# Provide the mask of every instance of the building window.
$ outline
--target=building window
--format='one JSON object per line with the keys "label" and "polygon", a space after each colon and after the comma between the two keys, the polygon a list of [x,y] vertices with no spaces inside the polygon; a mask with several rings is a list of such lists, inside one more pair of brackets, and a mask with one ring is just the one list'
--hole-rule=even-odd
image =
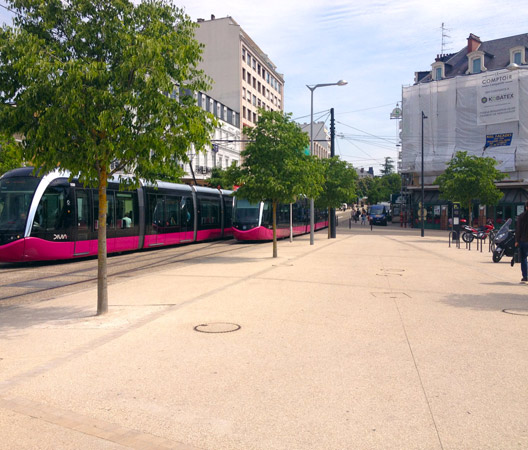
{"label": "building window", "polygon": [[432,65],[432,79],[436,81],[440,80],[444,78],[445,78],[445,67],[443,62],[439,61],[438,61],[433,64]]}
{"label": "building window", "polygon": [[255,95],[251,96],[253,97],[253,104],[255,107],[257,103],[256,102],[256,96]]}
{"label": "building window", "polygon": [[246,119],[246,107],[243,107],[243,118]]}
{"label": "building window", "polygon": [[246,50],[244,47],[242,50],[242,60],[245,61],[246,59]]}
{"label": "building window", "polygon": [[518,47],[511,48],[510,51],[510,63],[513,63],[518,65],[522,65],[526,64],[526,60],[525,56],[526,52],[526,48],[523,46],[516,46]]}
{"label": "building window", "polygon": [[244,88],[242,88],[242,99],[244,100],[246,97],[246,89]]}
{"label": "building window", "polygon": [[251,55],[248,51],[247,56],[247,62],[248,66],[251,66]]}
{"label": "building window", "polygon": [[479,58],[472,60],[472,73],[475,74],[480,73],[482,69],[481,59]]}
{"label": "building window", "polygon": [[468,61],[468,69],[467,74],[475,74],[487,71],[487,69],[484,64],[484,52],[476,50],[478,51],[472,52],[467,55]]}

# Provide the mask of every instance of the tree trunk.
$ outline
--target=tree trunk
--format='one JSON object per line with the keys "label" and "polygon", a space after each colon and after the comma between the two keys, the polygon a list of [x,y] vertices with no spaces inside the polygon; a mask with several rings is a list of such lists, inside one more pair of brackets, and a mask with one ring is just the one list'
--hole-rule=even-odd
{"label": "tree trunk", "polygon": [[272,213],[273,233],[273,258],[277,258],[277,243],[276,226],[276,222],[277,202],[273,200],[272,205]]}
{"label": "tree trunk", "polygon": [[99,201],[98,224],[98,287],[97,310],[97,315],[101,315],[108,312],[107,270],[107,208],[108,208],[106,191],[107,183],[107,176],[106,167],[100,171],[100,176],[98,194]]}

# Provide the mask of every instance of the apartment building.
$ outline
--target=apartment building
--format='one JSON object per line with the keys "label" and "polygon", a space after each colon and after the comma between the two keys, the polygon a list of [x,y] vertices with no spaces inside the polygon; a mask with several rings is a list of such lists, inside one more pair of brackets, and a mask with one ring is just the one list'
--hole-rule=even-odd
{"label": "apartment building", "polygon": [[199,66],[213,81],[213,87],[206,93],[240,115],[241,131],[244,126],[252,127],[256,124],[258,117],[258,107],[267,110],[282,111],[284,102],[284,80],[283,75],[277,72],[277,68],[271,60],[232,17],[227,17],[217,19],[212,15],[210,20],[198,19],[199,26],[195,32],[196,39],[204,45],[203,60]]}
{"label": "apartment building", "polygon": [[211,145],[207,146],[204,152],[196,152],[193,146],[188,153],[189,162],[183,164],[183,168],[186,174],[182,181],[188,183],[206,184],[206,180],[210,177],[213,168],[217,167],[225,169],[233,163],[240,166],[240,148],[241,142],[240,117],[238,113],[220,102],[216,99],[202,92],[193,93],[197,104],[206,111],[214,115],[218,122],[218,126],[211,137]]}

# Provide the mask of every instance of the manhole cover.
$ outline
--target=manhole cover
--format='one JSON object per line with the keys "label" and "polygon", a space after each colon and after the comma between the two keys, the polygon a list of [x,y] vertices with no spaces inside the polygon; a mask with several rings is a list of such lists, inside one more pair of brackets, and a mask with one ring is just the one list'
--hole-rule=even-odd
{"label": "manhole cover", "polygon": [[502,312],[509,314],[515,315],[528,316],[528,309],[523,309],[517,308],[519,309],[512,308],[510,309],[503,309]]}
{"label": "manhole cover", "polygon": [[215,323],[201,324],[194,327],[194,331],[205,333],[227,333],[237,331],[242,327],[237,324],[232,323],[220,322]]}

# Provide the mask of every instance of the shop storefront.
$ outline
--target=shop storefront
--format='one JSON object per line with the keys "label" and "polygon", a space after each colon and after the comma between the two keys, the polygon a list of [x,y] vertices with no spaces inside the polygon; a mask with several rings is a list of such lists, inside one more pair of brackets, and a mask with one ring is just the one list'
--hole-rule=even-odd
{"label": "shop storefront", "polygon": [[[452,213],[452,203],[441,199],[437,189],[424,190],[424,206],[421,205],[422,201],[421,189],[413,189],[411,209],[412,213],[411,223],[413,227],[419,228],[421,225],[421,215],[424,214],[424,228],[433,229],[449,229],[449,218]],[[484,206],[475,201],[472,207],[473,225],[476,226],[483,225],[490,220],[496,227],[500,227],[508,218],[512,218],[514,225],[517,216],[524,211],[524,205],[528,198],[528,190],[523,187],[518,187],[511,189],[503,189],[504,195],[497,205],[493,206]],[[461,204],[461,219],[469,220],[469,210]]]}

